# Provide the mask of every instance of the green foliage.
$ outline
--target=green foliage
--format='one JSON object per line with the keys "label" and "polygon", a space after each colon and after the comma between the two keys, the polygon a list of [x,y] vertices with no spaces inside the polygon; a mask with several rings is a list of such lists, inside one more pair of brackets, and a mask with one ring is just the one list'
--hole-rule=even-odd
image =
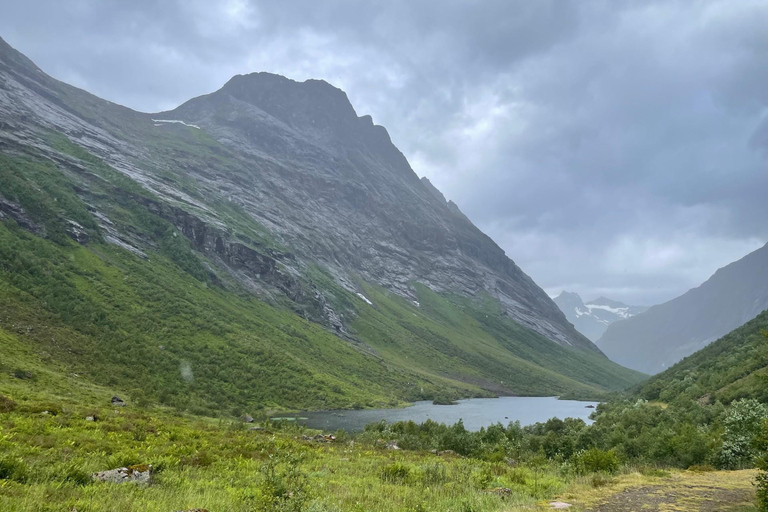
{"label": "green foliage", "polygon": [[74,190],[73,184],[58,170],[52,162],[24,157],[13,158],[0,153],[0,194],[10,201],[17,203],[29,216],[31,221],[39,225],[41,230],[40,234],[59,244],[69,244],[71,239],[67,232],[70,221],[74,221],[86,229],[91,236],[97,236],[98,230],[96,222]]}
{"label": "green foliage", "polygon": [[598,473],[617,473],[621,461],[614,450],[607,451],[594,447],[587,450],[581,450],[573,455],[571,462],[574,470],[577,474]]}
{"label": "green foliage", "polygon": [[744,399],[734,402],[724,415],[723,421],[724,431],[722,438],[722,445],[717,456],[719,466],[726,469],[739,469],[747,467],[753,467],[756,455],[755,443],[763,422],[768,418],[768,407],[752,399]]}
{"label": "green foliage", "polygon": [[258,510],[281,512],[299,512],[305,509],[306,504],[310,498],[307,477],[301,471],[298,465],[300,459],[290,454],[281,460],[275,455],[270,455],[265,463],[261,468],[263,479],[259,489],[259,495],[256,500],[256,505]]}
{"label": "green foliage", "polygon": [[[598,353],[565,348],[521,326],[502,313],[500,302],[487,296],[476,300],[441,295],[418,283],[413,283],[418,295],[418,307],[409,301],[377,287],[363,284],[364,295],[373,302],[373,308],[355,297],[357,315],[352,324],[355,334],[376,350],[382,357],[407,367],[416,367],[430,372],[431,381],[450,379],[475,385],[470,388],[475,396],[482,393],[476,386],[495,390],[500,394],[529,395],[559,395],[569,393],[590,397],[604,394],[608,390],[622,389],[642,379],[642,375],[614,364]],[[437,388],[432,384],[408,397],[413,400],[438,398],[440,402],[468,395],[467,390],[456,391]]]}
{"label": "green foliage", "polygon": [[696,400],[727,403],[744,398],[752,398],[768,405],[768,326],[768,311],[765,311],[749,322],[661,373],[653,377],[636,390],[638,395],[649,400],[660,400],[666,402]]}
{"label": "green foliage", "polygon": [[768,419],[762,421],[761,429],[754,443],[754,447],[758,454],[757,466],[759,471],[755,481],[756,489],[756,495],[757,507],[759,512],[768,512]]}
{"label": "green foliage", "polygon": [[11,480],[22,484],[26,482],[28,477],[28,469],[22,458],[3,457],[5,458],[0,459],[0,480]]}
{"label": "green foliage", "polygon": [[383,467],[381,473],[381,478],[384,482],[399,484],[405,484],[411,479],[411,468],[400,462],[396,462]]}
{"label": "green foliage", "polygon": [[12,412],[17,406],[16,402],[12,399],[4,395],[0,395],[0,413],[5,413]]}

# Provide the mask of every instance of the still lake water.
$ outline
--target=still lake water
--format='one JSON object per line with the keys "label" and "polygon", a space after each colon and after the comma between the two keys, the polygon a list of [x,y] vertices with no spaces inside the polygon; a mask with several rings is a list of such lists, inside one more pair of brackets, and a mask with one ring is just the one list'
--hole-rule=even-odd
{"label": "still lake water", "polygon": [[583,419],[586,423],[591,423],[588,417],[595,410],[587,406],[596,406],[598,402],[559,400],[555,397],[501,397],[499,398],[461,400],[457,405],[435,405],[430,401],[420,401],[409,407],[398,409],[382,409],[305,412],[296,415],[300,422],[310,428],[331,431],[342,429],[349,431],[361,431],[367,424],[385,420],[390,423],[411,420],[419,424],[429,419],[440,423],[453,424],[462,419],[467,430],[475,431],[495,423],[500,423],[506,426],[509,422],[520,421],[524,426],[557,417],[563,419],[567,417]]}

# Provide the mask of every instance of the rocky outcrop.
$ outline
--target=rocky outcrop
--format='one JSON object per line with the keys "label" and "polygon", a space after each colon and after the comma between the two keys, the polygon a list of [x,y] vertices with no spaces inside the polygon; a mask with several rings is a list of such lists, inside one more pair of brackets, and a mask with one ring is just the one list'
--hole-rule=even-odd
{"label": "rocky outcrop", "polygon": [[99,472],[92,474],[91,478],[95,481],[120,484],[125,483],[131,483],[139,485],[150,485],[152,476],[152,466],[147,464],[139,464],[130,466],[118,468]]}
{"label": "rocky outcrop", "polygon": [[0,220],[11,218],[21,227],[33,233],[38,234],[42,232],[42,227],[32,221],[18,204],[14,202],[4,199],[0,194]]}

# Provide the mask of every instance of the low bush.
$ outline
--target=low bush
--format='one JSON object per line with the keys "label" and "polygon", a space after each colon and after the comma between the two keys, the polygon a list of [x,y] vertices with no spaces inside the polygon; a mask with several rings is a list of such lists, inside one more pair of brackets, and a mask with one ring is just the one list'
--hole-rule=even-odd
{"label": "low bush", "polygon": [[0,459],[0,480],[8,480],[15,481],[19,483],[24,483],[27,481],[29,473],[27,466],[22,459],[18,458],[7,457]]}
{"label": "low bush", "polygon": [[15,401],[8,397],[0,394],[0,413],[7,413],[11,412],[16,409],[17,405]]}
{"label": "low bush", "polygon": [[614,473],[618,471],[620,463],[619,458],[615,451],[607,451],[597,448],[591,448],[576,453],[572,459],[572,465],[575,472],[579,474],[596,473],[602,472],[605,473]]}
{"label": "low bush", "polygon": [[381,477],[384,482],[402,484],[407,483],[411,476],[411,469],[403,463],[396,462],[382,468]]}

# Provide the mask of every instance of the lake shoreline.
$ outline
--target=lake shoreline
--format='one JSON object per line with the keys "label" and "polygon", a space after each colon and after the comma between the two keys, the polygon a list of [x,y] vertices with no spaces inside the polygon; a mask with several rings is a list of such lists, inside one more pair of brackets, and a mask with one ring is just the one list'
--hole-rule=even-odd
{"label": "lake shoreline", "polygon": [[319,411],[301,411],[294,413],[282,413],[271,418],[278,418],[283,421],[294,421],[304,424],[309,428],[327,431],[343,430],[352,431],[362,431],[369,423],[409,421],[420,423],[430,420],[451,425],[461,420],[468,430],[475,430],[497,423],[505,424],[519,420],[524,425],[546,421],[553,417],[565,418],[572,417],[581,419],[590,424],[589,416],[599,402],[595,401],[560,400],[558,396],[538,397],[500,396],[493,398],[471,398],[458,400],[456,405],[447,406],[434,404],[430,401],[417,401],[408,406],[399,408],[365,409],[342,409]]}

